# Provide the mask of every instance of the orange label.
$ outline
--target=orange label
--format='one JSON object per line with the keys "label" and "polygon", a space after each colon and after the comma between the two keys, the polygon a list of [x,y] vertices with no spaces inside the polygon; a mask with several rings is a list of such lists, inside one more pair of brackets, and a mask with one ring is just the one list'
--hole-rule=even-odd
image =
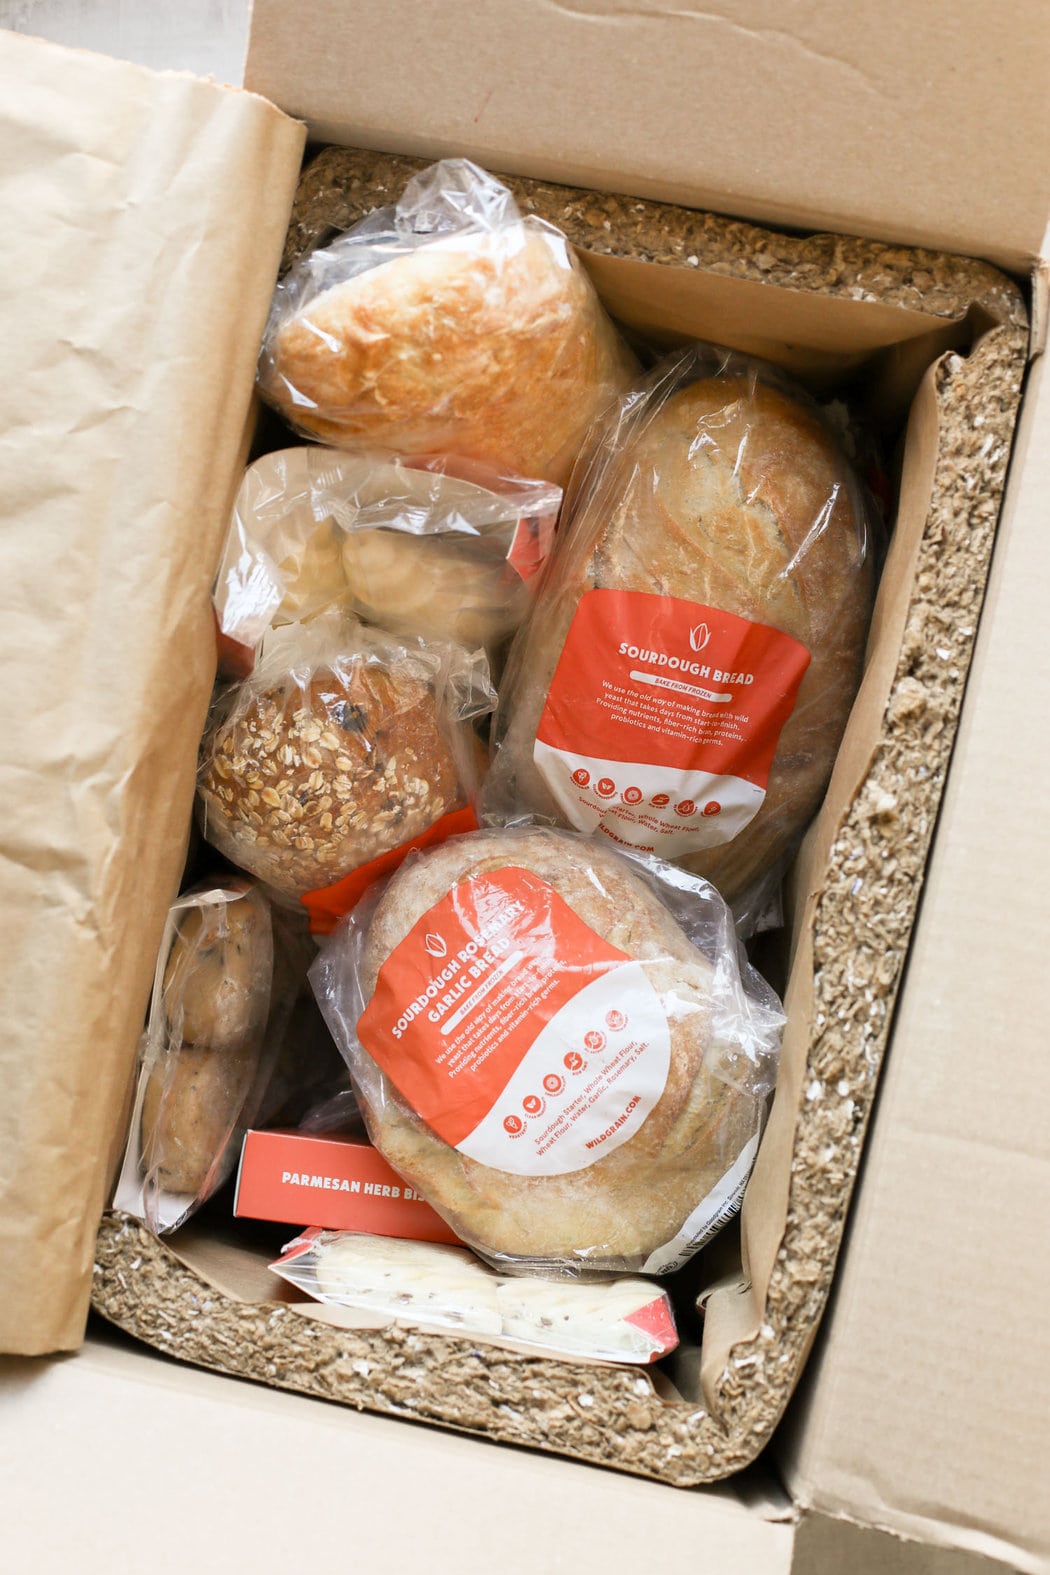
{"label": "orange label", "polygon": [[233,1211],[236,1217],[361,1232],[407,1239],[458,1244],[455,1233],[418,1193],[401,1178],[366,1140],[281,1131],[251,1131],[245,1134]]}
{"label": "orange label", "polygon": [[793,709],[810,657],[804,645],[777,630],[699,603],[648,593],[596,589],[584,594],[574,615],[539,724],[534,752],[537,766],[569,822],[582,831],[600,831],[620,842],[669,856],[730,841],[754,818],[762,804],[781,731]]}
{"label": "orange label", "polygon": [[541,571],[550,552],[554,534],[555,516],[551,514],[524,516],[517,521],[506,561],[525,583]]}
{"label": "orange label", "polygon": [[660,1002],[641,964],[606,942],[584,923],[549,884],[525,869],[510,867],[460,882],[413,927],[380,968],[375,992],[358,1024],[359,1039],[411,1106],[445,1141],[481,1163],[522,1175],[559,1174],[584,1168],[634,1135],[662,1093],[669,1068],[669,1030]]}
{"label": "orange label", "polygon": [[411,852],[437,845],[454,835],[462,834],[478,829],[477,816],[471,806],[446,814],[416,837],[368,862],[330,886],[305,893],[300,900],[309,913],[311,934],[330,934],[341,919],[351,912],[371,884],[396,870]]}

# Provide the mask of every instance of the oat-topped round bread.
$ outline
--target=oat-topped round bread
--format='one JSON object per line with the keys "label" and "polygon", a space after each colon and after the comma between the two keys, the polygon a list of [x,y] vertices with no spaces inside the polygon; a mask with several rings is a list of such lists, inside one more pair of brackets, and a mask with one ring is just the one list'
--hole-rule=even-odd
{"label": "oat-topped round bread", "polygon": [[[441,228],[433,229],[433,183],[413,200],[416,177],[397,211],[403,223],[389,237],[370,224],[305,259],[279,287],[260,359],[260,391],[301,431],[343,447],[376,447],[412,455],[447,452],[563,484],[591,420],[629,384],[635,363],[601,307],[593,287],[558,231],[536,220],[521,221],[505,188],[462,161],[449,161],[466,179],[454,205],[441,206]],[[411,231],[412,212],[430,202],[421,233]]]}
{"label": "oat-topped round bread", "polygon": [[[346,1046],[372,1140],[392,1165],[440,1211],[464,1240],[495,1261],[605,1269],[674,1266],[649,1258],[675,1241],[696,1209],[736,1166],[739,1190],[746,1179],[779,1016],[744,993],[728,911],[710,887],[698,882],[692,918],[713,959],[694,944],[658,894],[629,861],[589,839],[537,829],[462,836],[411,861],[392,879],[367,929],[359,964],[359,997],[350,988],[352,943],[339,937],[315,968],[315,986],[336,1035]],[[422,1029],[419,1042],[440,1067],[461,1054],[443,1003],[494,999],[483,958],[467,982],[453,959],[477,954],[452,936],[450,915],[485,914],[482,938],[498,933],[501,893],[524,903],[490,962],[503,956],[512,1005],[502,1038],[524,1033],[526,1061],[498,1077],[495,1103],[468,1137],[446,1142],[404,1093],[418,1074],[399,1071],[410,1019],[422,1001],[445,1028]],[[405,965],[421,948],[437,959],[438,992],[425,985],[410,1005],[418,979]],[[480,1114],[461,1087],[483,1073],[487,1052],[453,1073],[469,1126]],[[405,1014],[390,1032],[381,1007],[391,988]],[[576,972],[565,999],[545,994],[552,976]],[[482,1142],[494,1143],[511,1169],[477,1159]],[[600,1113],[587,1107],[603,1077],[612,1079]],[[537,985],[529,981],[528,965],[538,959]],[[356,1025],[351,1000],[366,1004]],[[522,1027],[523,1002],[536,1003]],[[552,1140],[564,1157],[549,1159]],[[478,1138],[493,1120],[499,1130]]]}
{"label": "oat-topped round bread", "polygon": [[199,787],[205,835],[225,855],[283,895],[294,898],[333,884],[358,867],[416,837],[465,799],[452,744],[435,689],[408,664],[386,664],[362,653],[315,672],[305,684],[291,676],[266,688],[250,680],[203,740]]}

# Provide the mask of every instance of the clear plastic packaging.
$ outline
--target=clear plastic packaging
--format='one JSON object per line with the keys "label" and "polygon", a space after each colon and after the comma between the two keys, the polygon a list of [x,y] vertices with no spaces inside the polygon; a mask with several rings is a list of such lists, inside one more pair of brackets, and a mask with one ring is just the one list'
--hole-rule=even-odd
{"label": "clear plastic packaging", "polygon": [[509,190],[465,159],[437,163],[411,179],[395,206],[375,212],[330,245],[307,256],[278,284],[260,355],[258,384],[264,397],[299,431],[345,448],[364,447],[411,455],[449,453],[562,484],[589,425],[600,410],[628,386],[636,364],[600,305],[593,287],[558,230],[532,217],[521,218]]}
{"label": "clear plastic packaging", "polygon": [[202,829],[208,841],[288,903],[304,902],[316,928],[324,928],[358,899],[360,870],[379,873],[412,845],[474,824],[473,803],[483,756],[469,720],[490,710],[494,700],[484,654],[448,644],[394,637],[334,613],[273,631],[264,641],[252,677],[220,694],[201,747],[198,790]]}
{"label": "clear plastic packaging", "polygon": [[250,882],[233,879],[188,893],[172,904],[160,949],[147,1027],[143,1036],[128,1143],[114,1200],[115,1206],[144,1219],[156,1234],[176,1228],[222,1185],[233,1170],[243,1130],[254,1120],[269,1081],[278,1040],[268,1032],[274,971],[274,939],[270,908],[262,892]]}
{"label": "clear plastic packaging", "polygon": [[248,468],[237,496],[213,595],[220,632],[230,642],[253,651],[270,626],[305,620],[334,605],[392,632],[485,647],[492,659],[523,619],[552,541],[562,494],[558,486],[499,473],[465,461],[434,459],[409,464],[388,455],[346,453],[308,445],[268,454]]}
{"label": "clear plastic packaging", "polygon": [[392,1166],[444,1216],[458,1236],[496,1266],[521,1272],[669,1272],[687,1259],[736,1211],[755,1155],[765,1099],[774,1081],[783,1014],[775,995],[743,958],[728,908],[710,884],[656,860],[625,856],[592,839],[538,827],[460,836],[405,863],[374,902],[365,902],[325,945],[309,975],[336,1042],[347,1058],[371,1140]]}
{"label": "clear plastic packaging", "polygon": [[679,1342],[669,1297],[649,1280],[622,1277],[594,1284],[502,1276],[478,1262],[468,1250],[343,1232],[310,1231],[290,1244],[271,1268],[281,1278],[318,1299],[402,1323],[491,1337],[538,1354],[591,1358],[613,1362],[648,1364],[672,1352]]}
{"label": "clear plastic packaging", "polygon": [[813,403],[773,368],[713,347],[698,346],[669,357],[601,424],[588,463],[574,476],[567,513],[540,595],[508,658],[494,731],[496,749],[484,802],[485,820],[509,824],[529,817],[573,827],[674,861],[712,881],[751,927],[824,793],[861,674],[875,580],[873,517],[867,495]]}

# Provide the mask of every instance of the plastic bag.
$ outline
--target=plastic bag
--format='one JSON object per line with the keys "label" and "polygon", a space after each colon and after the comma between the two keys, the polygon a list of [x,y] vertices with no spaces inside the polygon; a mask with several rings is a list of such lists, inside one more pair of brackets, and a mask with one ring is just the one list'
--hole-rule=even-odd
{"label": "plastic bag", "polygon": [[346,448],[378,448],[408,454],[455,454],[558,483],[566,478],[587,428],[600,409],[628,387],[635,363],[599,304],[596,292],[559,231],[534,217],[521,218],[508,189],[473,164],[457,159],[440,162],[410,179],[395,207],[377,211],[326,248],[306,256],[277,286],[259,361],[259,388],[266,399],[299,431]]}
{"label": "plastic bag", "polygon": [[220,695],[202,744],[198,783],[202,828],[207,840],[287,902],[306,905],[315,929],[325,929],[357,900],[361,887],[420,839],[431,840],[476,824],[472,806],[483,754],[467,719],[490,710],[494,699],[483,654],[447,644],[396,638],[334,614],[273,631],[263,644],[253,676]]}
{"label": "plastic bag", "polygon": [[701,345],[668,358],[606,422],[588,465],[574,479],[567,515],[534,610],[514,641],[501,687],[484,818],[507,824],[531,815],[673,860],[713,881],[745,922],[765,901],[762,878],[777,878],[824,794],[861,673],[875,579],[871,514],[866,495],[812,403],[771,367]]}
{"label": "plastic bag", "polygon": [[593,840],[537,827],[463,836],[405,862],[369,914],[367,902],[331,938],[309,972],[316,994],[350,1069],[371,1140],[392,1166],[442,1214],[460,1237],[499,1268],[666,1272],[682,1264],[736,1211],[754,1158],[765,1097],[773,1084],[783,1014],[773,993],[743,959],[727,907],[710,884],[656,861],[626,857]]}
{"label": "plastic bag", "polygon": [[236,498],[213,596],[220,633],[238,646],[254,649],[270,626],[308,619],[334,604],[389,631],[485,647],[492,657],[521,622],[552,541],[562,494],[557,486],[493,472],[469,463],[436,458],[411,466],[385,455],[345,453],[310,445],[268,454],[249,467]]}
{"label": "plastic bag", "polygon": [[494,1337],[539,1353],[592,1358],[614,1362],[649,1363],[673,1351],[679,1342],[669,1298],[648,1280],[620,1278],[597,1284],[504,1277],[481,1265],[467,1250],[342,1232],[309,1231],[290,1244],[270,1268],[283,1279],[324,1302],[356,1308],[397,1322]]}
{"label": "plastic bag", "polygon": [[114,1200],[115,1206],[145,1220],[156,1234],[176,1228],[224,1183],[234,1167],[242,1132],[254,1119],[268,1083],[277,1044],[268,1032],[274,965],[274,936],[269,905],[260,890],[247,881],[229,880],[181,896],[171,907],[159,955],[147,1028],[143,1036],[128,1143]]}

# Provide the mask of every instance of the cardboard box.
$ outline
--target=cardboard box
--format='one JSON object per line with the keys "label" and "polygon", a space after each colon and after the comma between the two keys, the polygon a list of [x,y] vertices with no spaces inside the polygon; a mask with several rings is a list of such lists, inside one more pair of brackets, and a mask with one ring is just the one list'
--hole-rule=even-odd
{"label": "cardboard box", "polygon": [[[1037,509],[1050,412],[1038,365],[1030,380],[990,602],[926,893],[841,1287],[804,1403],[778,1438],[778,1462],[798,1497],[790,1552],[797,1569],[968,1568],[979,1555],[1042,1569],[1050,1542],[1035,1474],[1045,1432],[1046,1335],[1040,1273],[1031,1251],[1045,1207],[1046,1145],[1036,1118],[1047,1077],[1032,956],[1047,856],[1031,835],[1045,747],[1035,726],[1050,688],[1035,599],[1046,552]],[[1045,68],[1036,10],[1012,17],[996,51],[983,47],[983,29],[1001,26],[999,13],[978,5],[946,37],[936,8],[922,8],[892,33],[877,19],[807,13],[785,28],[756,27],[743,5],[717,16],[606,4],[582,9],[448,5],[438,39],[426,8],[266,4],[257,4],[250,79],[294,113],[313,110],[321,134],[380,148],[470,152],[495,167],[711,206],[722,212],[976,252],[1035,280],[1036,353],[1044,319],[1038,274],[1050,172],[1007,156],[1046,124]],[[178,862],[177,810],[188,802],[187,738],[203,686],[177,710],[187,736],[150,735],[137,725],[155,679],[140,672],[90,738],[73,728],[70,759],[104,758],[107,742],[150,761],[172,804],[141,846],[162,862],[132,879],[117,855],[119,815],[102,825],[83,870],[105,869],[118,889],[76,880],[78,846],[71,838],[47,864],[47,818],[66,824],[61,795],[19,851],[34,897],[10,916],[37,920],[41,873],[56,918],[71,913],[65,955],[80,957],[87,1005],[73,1040],[64,1021],[34,1018],[26,1001],[47,998],[48,977],[22,980],[13,1020],[32,1022],[48,1052],[34,1078],[14,1072],[12,1109],[37,1122],[21,1152],[43,1154],[61,1127],[52,1097],[78,1071],[84,1131],[113,1132],[129,1051],[91,984],[104,963],[130,1033],[136,989]],[[93,1145],[47,1200],[53,1220],[65,1195],[77,1201],[42,1249],[32,1230],[36,1198],[8,1185],[2,1216],[27,1271],[10,1324],[53,1344],[75,1339],[78,1300],[63,1267],[83,1255],[105,1167]],[[238,202],[215,200],[207,247],[229,246],[241,305],[260,309],[244,269],[275,255],[277,193],[289,191],[295,139],[254,102],[217,95],[236,111],[254,156],[237,170]],[[176,518],[158,517],[173,550],[188,519],[202,520],[202,558],[217,542],[246,386],[212,446],[181,428]],[[152,592],[144,569],[122,585],[110,614],[124,613],[129,589],[154,596],[144,612],[161,623],[174,588],[202,627],[208,571],[173,563]],[[57,120],[60,75],[107,68],[45,53],[18,66],[32,78],[39,129]],[[136,73],[135,92],[158,96],[183,128],[208,122],[204,88],[143,86]],[[193,347],[205,387],[229,366],[232,390],[251,367],[247,342],[229,360],[205,331]],[[165,345],[172,380],[155,410],[167,429],[190,405],[182,346]],[[752,1279],[777,1275],[782,1223],[755,1221]],[[181,325],[220,285],[204,270],[161,326]],[[714,1339],[732,1351],[734,1311],[753,1317],[746,1289],[719,1306]],[[190,653],[186,624],[144,632],[143,648]],[[86,803],[138,805],[119,768]],[[988,1042],[1009,1034],[1009,1076],[991,1092]],[[93,1023],[106,1028],[101,1079],[80,1070]],[[763,1513],[736,1499],[731,1537],[740,1551]],[[690,1498],[694,1545],[715,1525],[714,1497]],[[817,831],[799,868],[800,895],[827,852]],[[169,214],[208,205],[205,180],[168,201]],[[594,1472],[554,1462],[588,1483],[572,1507],[601,1502]],[[263,209],[273,219],[260,252],[248,246],[248,231]],[[884,947],[899,971],[907,935],[889,926]],[[762,287],[738,296],[738,322],[768,298]],[[993,1244],[989,1267],[959,1247],[965,1239]],[[202,162],[227,191],[232,167],[213,155]],[[99,623],[97,612],[60,630],[81,640]],[[55,337],[52,322],[32,349],[43,367]],[[110,101],[131,95],[131,75],[110,77]],[[450,1441],[433,1434],[426,1459],[445,1460]],[[60,652],[32,651],[61,680]],[[444,68],[429,75],[403,68],[434,57]],[[82,80],[78,91],[93,110],[98,84]],[[5,428],[24,425],[21,407],[3,412]],[[50,414],[51,389],[40,387],[36,413]],[[863,776],[871,762],[846,759],[840,768]],[[1005,827],[1005,804],[1018,804],[1017,831]],[[113,915],[131,920],[113,948]],[[994,838],[988,836],[989,785],[995,794]],[[74,452],[66,486],[81,492]],[[925,480],[943,456],[929,444]],[[136,500],[121,497],[125,529]],[[970,1427],[978,1388],[982,1426]],[[780,1102],[806,1097],[800,1082]]]}

